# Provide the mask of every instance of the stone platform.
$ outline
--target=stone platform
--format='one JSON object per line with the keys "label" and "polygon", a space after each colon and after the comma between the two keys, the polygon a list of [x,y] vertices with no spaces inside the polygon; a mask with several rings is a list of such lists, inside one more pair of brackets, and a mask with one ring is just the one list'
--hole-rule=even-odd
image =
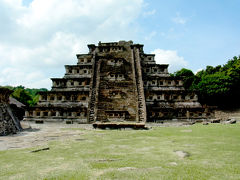
{"label": "stone platform", "polygon": [[113,122],[105,123],[97,123],[99,122],[95,123],[92,124],[95,129],[97,128],[102,129],[108,129],[106,128],[113,129],[123,129],[127,128],[138,129],[147,129],[145,125],[145,123],[125,123],[127,122],[123,123],[111,123]]}

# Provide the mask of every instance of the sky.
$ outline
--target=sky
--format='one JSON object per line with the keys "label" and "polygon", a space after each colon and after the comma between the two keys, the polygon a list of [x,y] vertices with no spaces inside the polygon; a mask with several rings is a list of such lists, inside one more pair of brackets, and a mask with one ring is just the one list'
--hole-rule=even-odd
{"label": "sky", "polygon": [[21,85],[31,88],[51,88],[51,82],[50,78],[57,77],[63,77],[65,72],[64,65],[77,63],[76,54],[84,53],[88,53],[87,44],[97,44],[99,41],[104,42],[110,42],[122,40],[132,40],[136,43],[144,44],[144,49],[145,53],[152,53],[156,54],[155,59],[157,63],[170,64],[169,71],[172,73],[183,68],[191,69],[195,73],[209,65],[213,66],[226,64],[225,63],[234,56],[240,56],[240,16],[239,12],[240,0],[200,0],[196,1],[184,0],[173,0],[169,1],[161,0],[0,0],[0,85],[9,85],[16,86]]}

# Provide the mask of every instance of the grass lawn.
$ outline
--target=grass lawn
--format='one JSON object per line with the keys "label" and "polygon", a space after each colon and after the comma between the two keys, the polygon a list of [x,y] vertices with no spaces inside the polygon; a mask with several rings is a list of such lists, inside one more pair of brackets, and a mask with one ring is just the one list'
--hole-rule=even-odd
{"label": "grass lawn", "polygon": [[[0,151],[0,180],[15,179],[27,179],[31,180],[36,179],[104,179],[177,179],[227,179],[240,179],[240,123],[232,125],[212,124],[206,126],[199,124],[186,127],[155,127],[150,130],[101,130],[71,129],[62,129],[62,131],[81,131],[78,136],[71,137],[64,140],[49,141],[48,146],[50,150],[33,153],[30,151],[47,146],[12,150]],[[188,155],[185,157],[180,157],[175,151],[182,151]]]}

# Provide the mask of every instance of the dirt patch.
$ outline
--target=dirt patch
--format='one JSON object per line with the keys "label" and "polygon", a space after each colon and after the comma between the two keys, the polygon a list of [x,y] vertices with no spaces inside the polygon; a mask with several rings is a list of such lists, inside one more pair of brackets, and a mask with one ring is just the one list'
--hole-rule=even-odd
{"label": "dirt patch", "polygon": [[[22,122],[23,126],[24,127],[28,127],[21,132],[20,133],[8,136],[1,136],[0,139],[0,150],[16,149],[21,148],[26,148],[38,146],[47,146],[48,141],[62,140],[67,138],[68,139],[72,140],[76,139],[77,136],[80,136],[84,134],[83,129],[82,131],[76,128],[86,129],[90,129],[93,127],[89,124],[71,124],[55,123],[51,123],[37,124],[29,122]],[[70,129],[75,128],[75,131]]]}
{"label": "dirt patch", "polygon": [[131,167],[124,167],[116,169],[119,171],[124,171],[133,170],[137,170],[139,168]]}
{"label": "dirt patch", "polygon": [[191,144],[186,144],[183,146],[188,147],[192,147],[196,145]]}
{"label": "dirt patch", "polygon": [[115,170],[113,168],[109,168],[109,169],[100,170],[95,173],[95,176],[98,177],[104,174],[105,173]]}
{"label": "dirt patch", "polygon": [[177,166],[177,163],[175,162],[170,162],[169,165],[173,166]]}
{"label": "dirt patch", "polygon": [[134,170],[145,171],[149,171],[157,169],[162,169],[162,167],[158,166],[157,167],[143,168],[129,167],[125,167],[119,168],[116,170],[121,171],[130,171]]}
{"label": "dirt patch", "polygon": [[190,153],[183,151],[175,151],[176,154],[179,158],[183,159],[190,156]]}
{"label": "dirt patch", "polygon": [[193,131],[190,129],[186,130],[182,130],[179,132],[184,132],[189,133]]}

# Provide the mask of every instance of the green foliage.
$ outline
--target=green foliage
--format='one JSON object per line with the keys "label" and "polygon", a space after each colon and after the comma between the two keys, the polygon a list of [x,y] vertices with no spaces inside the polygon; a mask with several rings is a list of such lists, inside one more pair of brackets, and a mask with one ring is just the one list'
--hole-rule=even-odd
{"label": "green foliage", "polygon": [[182,68],[182,69],[174,73],[174,76],[178,78],[178,77],[183,79],[184,85],[185,88],[188,89],[192,89],[192,87],[191,87],[193,83],[193,82],[195,79],[194,73],[190,70],[188,69]]}
{"label": "green foliage", "polygon": [[178,77],[185,77],[194,76],[194,74],[191,70],[184,68],[182,68],[182,69],[174,73],[175,76]]}
{"label": "green foliage", "polygon": [[35,89],[25,88],[25,87],[21,85],[16,87],[8,86],[3,86],[9,89],[14,91],[11,96],[27,106],[32,106],[36,105],[39,99],[39,97],[38,92],[43,91],[49,91],[45,88]]}
{"label": "green foliage", "polygon": [[221,73],[213,73],[215,74],[210,74],[202,77],[200,82],[194,86],[198,89],[198,90],[200,94],[200,99],[205,103],[219,105],[224,102],[228,101],[228,100],[231,95],[231,91],[232,85],[231,78]]}
{"label": "green foliage", "polygon": [[12,98],[13,97],[24,104],[27,105],[29,101],[33,100],[32,99],[29,93],[23,88],[17,88],[17,90],[16,88],[12,94]]}
{"label": "green foliage", "polygon": [[198,91],[201,102],[213,105],[224,106],[239,106],[240,104],[240,56],[238,57],[234,56],[232,60],[230,60],[223,66],[219,65],[215,67],[207,66],[205,70],[199,71],[195,76],[191,70],[185,69],[178,71],[173,75],[176,77],[181,77],[184,81],[184,85],[186,89],[194,90],[194,89]]}

